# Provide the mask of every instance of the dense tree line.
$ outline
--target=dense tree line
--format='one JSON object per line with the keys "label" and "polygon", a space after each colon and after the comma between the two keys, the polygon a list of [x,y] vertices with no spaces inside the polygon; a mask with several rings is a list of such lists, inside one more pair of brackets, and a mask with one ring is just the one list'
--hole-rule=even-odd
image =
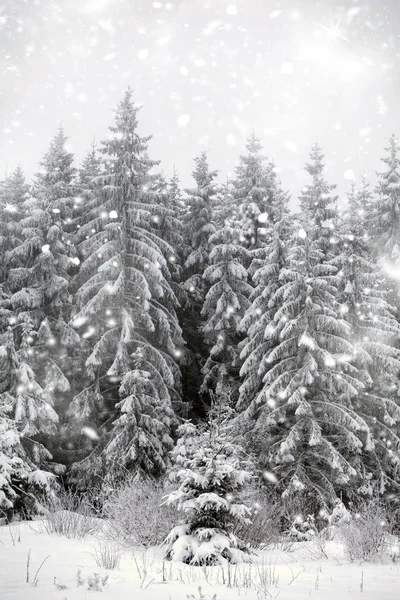
{"label": "dense tree line", "polygon": [[[400,413],[399,390],[400,356],[400,159],[396,137],[391,137],[375,190],[364,179],[350,190],[346,203],[339,204],[334,186],[325,180],[323,153],[317,144],[312,147],[306,169],[310,180],[300,197],[300,212],[290,212],[289,197],[278,180],[274,163],[265,156],[259,138],[251,135],[231,181],[221,185],[204,152],[194,160],[194,189],[181,190],[177,173],[168,181],[148,154],[149,138],[138,135],[138,110],[129,89],[117,108],[108,139],[89,150],[80,168],[76,168],[61,128],[53,138],[32,184],[27,184],[20,166],[0,183],[0,508],[5,511],[29,506],[60,479],[80,489],[121,478],[136,469],[158,478],[168,471],[184,436],[205,424],[217,398],[229,415],[230,448],[240,439],[257,473],[272,472],[278,494],[314,497],[317,506],[332,505],[337,497],[397,493],[400,487],[399,456]],[[204,469],[209,452],[203,446],[196,458]]]}

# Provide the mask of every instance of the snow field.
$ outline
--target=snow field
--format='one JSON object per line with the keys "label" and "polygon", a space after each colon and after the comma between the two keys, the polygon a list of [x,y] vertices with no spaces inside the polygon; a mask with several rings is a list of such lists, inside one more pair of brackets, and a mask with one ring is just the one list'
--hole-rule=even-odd
{"label": "snow field", "polygon": [[[24,522],[0,527],[0,598],[7,600],[87,600],[101,593],[101,599],[180,600],[191,598],[210,600],[216,595],[216,600],[231,600],[241,598],[252,600],[265,600],[276,598],[280,600],[299,600],[312,597],[322,600],[336,600],[343,597],[349,600],[399,600],[400,567],[392,561],[385,564],[358,564],[346,562],[340,545],[334,542],[327,542],[328,559],[312,558],[318,556],[312,542],[304,542],[260,552],[252,565],[247,564],[213,567],[194,567],[181,563],[163,561],[163,550],[159,548],[145,550],[139,548],[125,549],[121,554],[118,568],[110,571],[98,565],[95,560],[108,549],[111,555],[118,552],[114,544],[93,536],[80,540],[69,539],[52,534],[41,533],[40,522]],[[88,589],[90,582],[94,589]],[[108,577],[103,588],[102,583]]]}

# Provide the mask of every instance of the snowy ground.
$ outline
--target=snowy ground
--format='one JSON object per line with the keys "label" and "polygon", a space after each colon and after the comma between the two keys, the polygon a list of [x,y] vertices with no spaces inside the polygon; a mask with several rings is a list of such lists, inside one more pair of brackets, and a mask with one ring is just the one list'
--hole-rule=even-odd
{"label": "snowy ground", "polygon": [[[144,552],[139,549],[124,551],[118,570],[108,571],[98,566],[93,555],[99,546],[99,539],[72,540],[54,534],[38,533],[40,523],[22,523],[16,525],[0,527],[0,597],[9,600],[81,600],[93,598],[100,592],[88,589],[88,581],[97,572],[101,579],[108,574],[108,582],[101,592],[101,599],[179,600],[188,598],[200,598],[198,586],[207,600],[212,598],[215,592],[217,600],[233,600],[239,598],[259,600],[274,598],[281,600],[298,600],[311,597],[323,600],[353,599],[398,600],[400,596],[400,564],[351,564],[341,556],[339,547],[332,543],[328,544],[328,554],[331,558],[309,557],[312,550],[307,543],[298,544],[288,552],[281,550],[265,551],[259,554],[256,564],[233,567],[229,570],[216,567],[203,569],[191,567],[178,563],[164,563],[163,569],[162,553],[157,549]],[[85,583],[78,586],[77,575],[78,569]],[[30,552],[29,579],[27,584],[27,557]],[[43,560],[45,561],[35,579],[35,575]]]}

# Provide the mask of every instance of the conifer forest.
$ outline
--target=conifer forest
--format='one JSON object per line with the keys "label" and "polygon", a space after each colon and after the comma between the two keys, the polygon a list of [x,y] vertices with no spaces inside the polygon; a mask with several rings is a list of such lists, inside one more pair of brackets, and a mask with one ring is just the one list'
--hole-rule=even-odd
{"label": "conifer forest", "polygon": [[[262,124],[227,140],[236,149],[235,163],[229,174],[208,142],[189,148],[191,173],[171,168],[178,145],[171,143],[169,165],[157,157],[157,125],[147,130],[153,114],[141,100],[145,94],[133,77],[118,81],[119,101],[109,107],[104,136],[80,123],[91,143],[79,148],[68,128],[68,117],[61,107],[51,137],[42,140],[43,152],[34,157],[35,174],[21,162],[7,166],[0,182],[0,523],[5,526],[23,522],[50,522],[54,515],[78,514],[83,519],[103,519],[112,529],[108,539],[130,548],[131,544],[162,547],[162,577],[165,584],[164,561],[205,567],[254,562],[255,553],[273,543],[331,543],[339,539],[350,560],[373,560],[365,551],[373,526],[382,538],[373,550],[397,562],[400,527],[400,166],[399,123],[393,120],[393,134],[382,143],[374,173],[345,171],[345,183],[333,179],[329,153],[320,141],[310,139],[305,152],[296,156],[302,168],[301,187],[287,186],[290,169],[281,177],[280,165],[273,157],[280,138],[269,139]],[[347,2],[343,24],[319,27],[331,44],[347,44],[352,24],[373,2]],[[224,20],[238,18],[245,5],[224,3]],[[175,128],[191,129],[193,121],[182,110]],[[108,579],[97,579],[87,589],[105,590]],[[168,4],[148,1],[159,15]],[[364,542],[349,538],[356,530],[366,533]],[[210,39],[225,21],[221,20],[205,36]],[[291,63],[283,63],[283,76],[290,75]],[[67,589],[54,577],[53,590]],[[278,597],[265,592],[259,599]],[[145,69],[145,49],[139,59]],[[282,3],[271,2],[279,13]]]}

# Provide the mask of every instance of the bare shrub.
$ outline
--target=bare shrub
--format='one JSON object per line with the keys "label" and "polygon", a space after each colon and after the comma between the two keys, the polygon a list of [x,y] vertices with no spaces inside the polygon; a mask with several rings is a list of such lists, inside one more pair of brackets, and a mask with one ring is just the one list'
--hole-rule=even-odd
{"label": "bare shrub", "polygon": [[69,491],[61,490],[57,495],[49,498],[43,508],[45,515],[44,519],[35,523],[35,529],[41,533],[55,534],[71,538],[79,539],[98,532],[99,528],[99,520],[94,517],[91,507],[88,501],[84,496]]}
{"label": "bare shrub", "polygon": [[311,560],[315,561],[329,558],[327,551],[328,534],[327,530],[320,531],[322,532],[317,532],[313,538],[301,552],[302,557],[306,560]]}
{"label": "bare shrub", "polygon": [[243,542],[253,548],[262,549],[272,544],[277,543],[281,536],[280,523],[280,507],[277,499],[269,496],[260,489],[249,490],[248,496],[245,501],[252,511],[249,517],[251,520],[251,524],[238,523],[235,525],[234,534],[240,538]]}
{"label": "bare shrub", "polygon": [[103,533],[106,537],[127,547],[138,545],[146,548],[152,546],[161,544],[169,532],[176,523],[178,518],[176,512],[173,508],[162,504],[165,493],[164,487],[150,478],[136,476],[129,479],[120,487],[112,492],[106,501],[102,511],[108,522]]}
{"label": "bare shrub", "polygon": [[382,559],[386,554],[386,541],[388,534],[386,516],[381,506],[376,503],[370,503],[361,507],[358,513],[354,515],[350,522],[343,524],[337,528],[337,537],[343,545],[346,556],[351,561],[372,561]]}
{"label": "bare shrub", "polygon": [[122,556],[122,552],[120,547],[114,544],[100,541],[97,547],[94,548],[94,552],[89,554],[94,558],[97,566],[109,570],[114,570],[119,568],[120,561]]}
{"label": "bare shrub", "polygon": [[93,576],[89,576],[87,579],[87,590],[102,592],[104,587],[106,587],[108,583],[109,577],[108,575],[101,577],[99,573],[94,573]]}

